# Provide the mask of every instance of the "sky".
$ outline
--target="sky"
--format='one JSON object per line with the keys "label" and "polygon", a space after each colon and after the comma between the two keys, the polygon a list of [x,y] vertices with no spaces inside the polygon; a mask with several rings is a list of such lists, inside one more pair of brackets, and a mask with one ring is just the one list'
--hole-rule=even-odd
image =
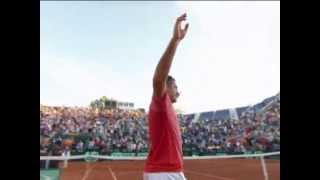
{"label": "sky", "polygon": [[183,13],[187,12],[187,21],[190,25],[187,35],[180,44],[175,55],[170,71],[170,75],[174,76],[181,95],[174,106],[186,113],[200,112],[252,105],[280,92],[280,1],[247,1],[243,2],[235,1],[220,2],[210,1],[199,2],[195,1],[155,1],[125,2],[97,1],[93,2],[85,1],[41,1],[40,12],[40,103],[47,105],[82,106],[88,106],[92,100],[105,96],[122,101],[133,102],[136,108],[144,108],[148,110],[152,94],[152,79],[154,71],[172,36],[174,23],[177,17]]}

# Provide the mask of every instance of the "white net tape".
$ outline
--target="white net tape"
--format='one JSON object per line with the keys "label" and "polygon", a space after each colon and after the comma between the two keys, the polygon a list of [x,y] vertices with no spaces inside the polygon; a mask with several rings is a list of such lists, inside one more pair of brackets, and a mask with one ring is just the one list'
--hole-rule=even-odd
{"label": "white net tape", "polygon": [[[188,160],[208,159],[213,159],[232,158],[244,158],[259,157],[261,161],[262,168],[265,180],[269,180],[269,178],[266,166],[264,159],[265,156],[269,156],[280,155],[280,152],[270,152],[272,153],[255,154],[235,155],[231,155],[211,156],[198,156],[194,157],[186,156],[182,158]],[[85,154],[87,155],[67,156],[40,156],[40,160],[64,160],[64,167],[67,167],[67,161],[70,160],[82,159],[91,158],[103,159],[114,160],[144,160],[148,157],[119,157],[109,156],[95,155]]]}
{"label": "white net tape", "polygon": [[[40,160],[73,160],[77,159],[94,158],[101,159],[120,160],[146,160],[147,157],[122,157],[108,156],[96,155],[92,155],[88,154],[90,155],[86,155],[66,156],[40,156]],[[183,157],[183,159],[212,159],[231,158],[238,158],[257,157],[263,157],[267,156],[280,155],[280,152],[270,152],[272,153],[254,154],[237,155],[233,155],[213,156],[195,156],[197,157],[187,156]]]}

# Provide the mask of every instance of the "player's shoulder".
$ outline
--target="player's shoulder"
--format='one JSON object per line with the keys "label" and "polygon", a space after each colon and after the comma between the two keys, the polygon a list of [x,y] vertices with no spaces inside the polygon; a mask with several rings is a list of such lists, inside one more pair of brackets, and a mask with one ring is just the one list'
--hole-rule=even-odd
{"label": "player's shoulder", "polygon": [[152,100],[150,106],[150,112],[165,112],[167,109],[167,104],[169,103],[170,99],[167,93],[164,93],[162,96],[162,97],[155,96],[153,93]]}

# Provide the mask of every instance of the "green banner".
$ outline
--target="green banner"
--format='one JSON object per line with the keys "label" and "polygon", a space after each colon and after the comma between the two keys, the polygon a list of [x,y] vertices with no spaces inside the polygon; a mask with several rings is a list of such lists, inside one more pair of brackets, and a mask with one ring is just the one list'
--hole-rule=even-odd
{"label": "green banner", "polygon": [[135,153],[126,153],[114,152],[116,153],[112,153],[111,156],[120,157],[134,157],[135,155]]}
{"label": "green banner", "polygon": [[263,154],[263,151],[255,151],[255,154]]}
{"label": "green banner", "polygon": [[49,170],[40,170],[40,180],[59,180],[60,172],[60,170],[58,169],[51,169]]}
{"label": "green banner", "polygon": [[86,152],[85,155],[90,155],[88,156],[90,157],[86,157],[85,160],[87,162],[96,162],[97,160],[97,158],[92,157],[89,156],[91,155],[99,155],[99,152],[91,151],[93,152]]}
{"label": "green banner", "polygon": [[144,157],[148,156],[148,153],[138,153],[139,158],[140,157]]}

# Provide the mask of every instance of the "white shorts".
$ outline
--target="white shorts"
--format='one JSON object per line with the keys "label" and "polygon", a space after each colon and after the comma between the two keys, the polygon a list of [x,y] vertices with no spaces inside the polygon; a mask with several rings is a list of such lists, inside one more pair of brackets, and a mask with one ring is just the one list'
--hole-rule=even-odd
{"label": "white shorts", "polygon": [[161,172],[159,173],[144,173],[143,176],[143,180],[188,180],[185,177],[183,172]]}

